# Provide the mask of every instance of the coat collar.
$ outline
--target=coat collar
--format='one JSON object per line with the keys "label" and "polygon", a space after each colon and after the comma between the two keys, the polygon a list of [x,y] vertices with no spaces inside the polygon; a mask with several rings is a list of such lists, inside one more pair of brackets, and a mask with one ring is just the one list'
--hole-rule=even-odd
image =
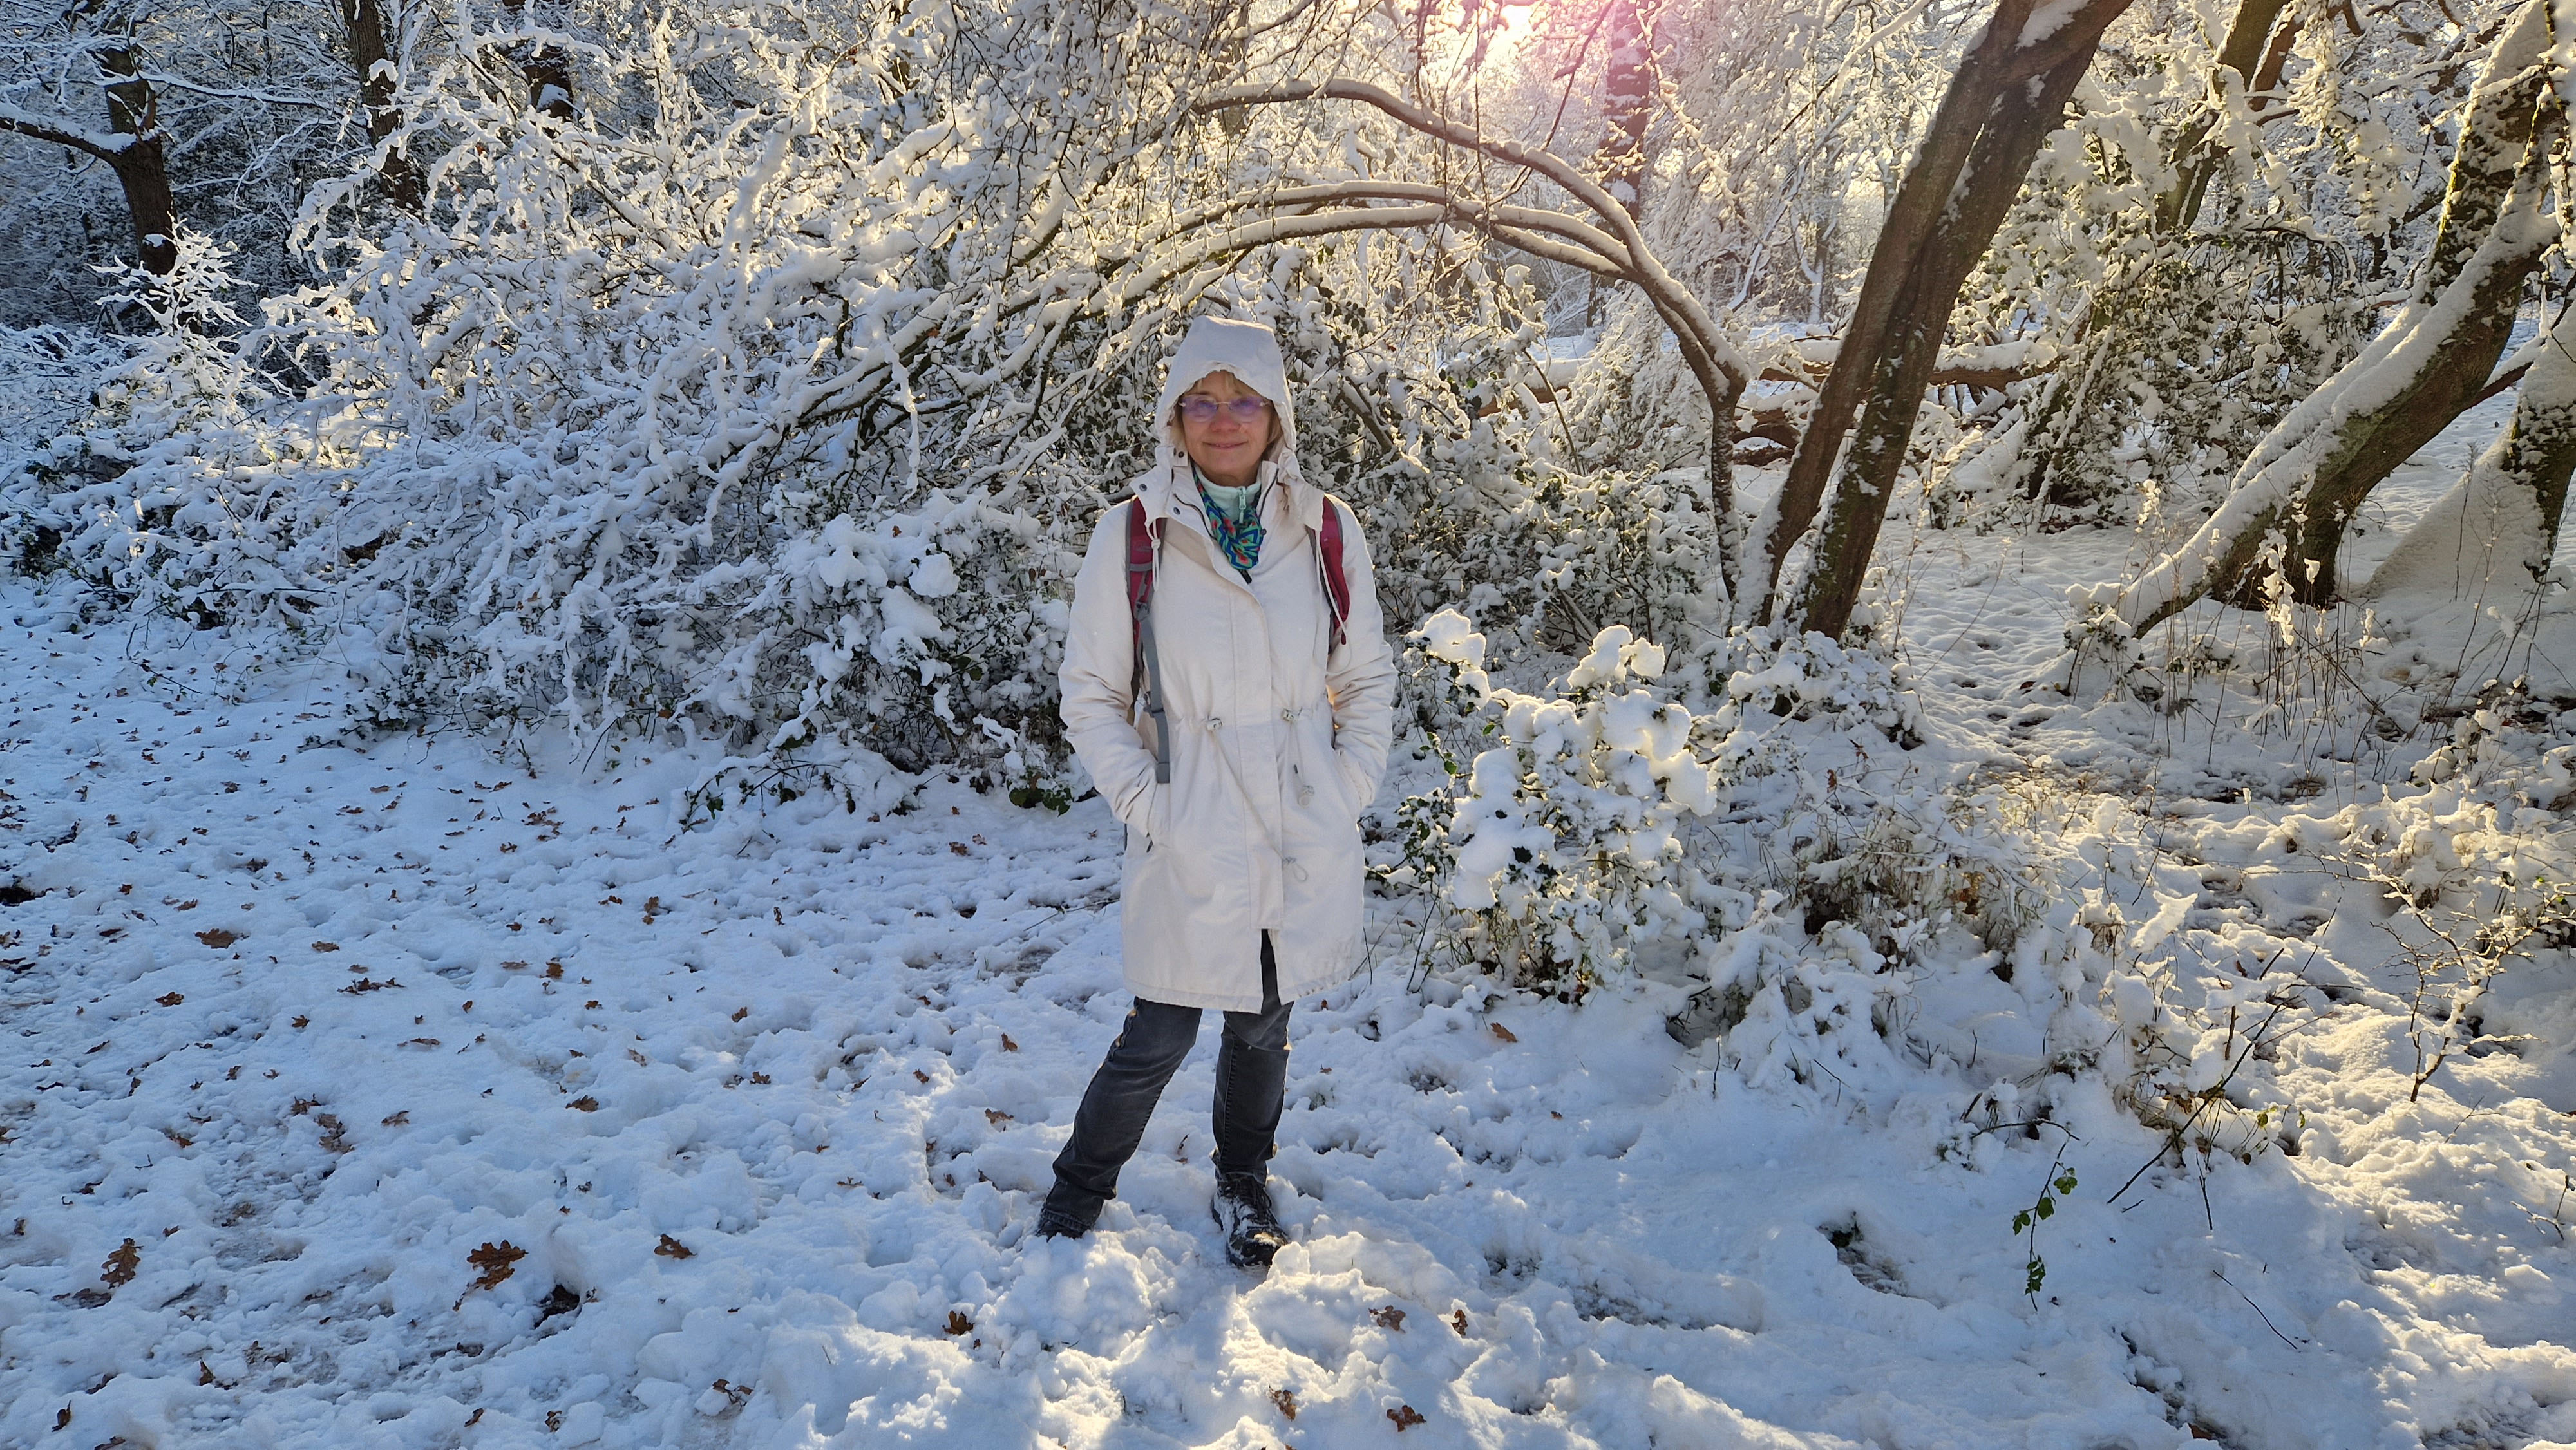
{"label": "coat collar", "polygon": [[[1167,446],[1159,454],[1156,466],[1135,482],[1135,495],[1144,501],[1148,518],[1185,519],[1205,529],[1188,460]],[[1320,530],[1325,506],[1322,492],[1305,482],[1291,454],[1284,462],[1277,458],[1265,459],[1260,466],[1261,480],[1279,490],[1292,519],[1310,533]]]}

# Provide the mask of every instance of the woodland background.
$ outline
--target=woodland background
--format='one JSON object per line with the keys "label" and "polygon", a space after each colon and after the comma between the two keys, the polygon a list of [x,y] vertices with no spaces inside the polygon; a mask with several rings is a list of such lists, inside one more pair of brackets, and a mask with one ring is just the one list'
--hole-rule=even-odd
{"label": "woodland background", "polygon": [[[0,1020],[19,1028],[0,1094],[0,1438],[263,1445],[638,1444],[1255,1444],[1401,1433],[1452,1445],[2523,1447],[2576,1442],[2576,1361],[2563,1342],[2576,1166],[2576,579],[2558,546],[2576,439],[2568,232],[2571,0],[1439,0],[719,0],[0,0],[0,636]],[[1019,1240],[1115,1002],[1115,830],[1062,741],[1054,692],[1070,579],[1092,522],[1151,458],[1160,363],[1192,316],[1267,321],[1285,342],[1307,469],[1359,511],[1406,663],[1395,770],[1369,813],[1371,972],[1308,1012],[1277,1171],[1297,1245],[1257,1287],[1215,1269],[1185,1123],[1167,1112],[1103,1234],[1062,1252]]]}

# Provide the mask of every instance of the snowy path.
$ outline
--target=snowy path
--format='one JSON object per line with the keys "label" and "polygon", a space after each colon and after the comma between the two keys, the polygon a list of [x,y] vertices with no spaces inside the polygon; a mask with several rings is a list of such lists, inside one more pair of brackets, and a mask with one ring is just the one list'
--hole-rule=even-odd
{"label": "snowy path", "polygon": [[[1401,962],[1301,1009],[1277,1177],[1297,1243],[1264,1280],[1226,1269],[1205,1211],[1208,1044],[1184,1068],[1097,1236],[1079,1245],[1023,1242],[1073,1102],[1125,1004],[1115,969],[1115,830],[1095,802],[1059,819],[935,784],[879,821],[809,804],[675,834],[671,806],[701,763],[680,756],[506,765],[487,740],[394,738],[362,751],[331,745],[339,709],[310,670],[267,668],[233,705],[205,692],[255,666],[208,635],[157,678],[120,654],[121,635],[61,633],[10,583],[0,655],[0,1021],[0,1445],[19,1446],[1061,1446],[2034,1447],[2466,1447],[2576,1438],[2570,1254],[2525,1203],[2570,1151],[2569,1121],[2512,1059],[2465,1064],[2494,1100],[2400,1113],[2375,1009],[2284,1055],[2318,1122],[2308,1154],[2161,1186],[2103,1203],[2155,1140],[2105,1103],[2065,1159],[2086,1185],[2047,1226],[2048,1295],[2028,1302],[2011,1216],[2033,1200],[2054,1144],[1967,1133],[1959,1119],[1986,1084],[1947,1077],[1759,1094],[1661,1032],[1662,996],[1601,997],[1576,1010],[1437,980],[1408,994]],[[2049,983],[2005,987],[1973,959],[1919,992],[1988,995],[1998,1033],[2047,1008]]]}

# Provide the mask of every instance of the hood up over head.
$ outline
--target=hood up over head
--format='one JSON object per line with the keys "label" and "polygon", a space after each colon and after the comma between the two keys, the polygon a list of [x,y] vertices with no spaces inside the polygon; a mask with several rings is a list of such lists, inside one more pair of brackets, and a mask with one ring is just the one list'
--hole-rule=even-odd
{"label": "hood up over head", "polygon": [[1180,397],[1210,375],[1222,370],[1272,403],[1281,425],[1281,436],[1265,457],[1264,476],[1295,477],[1296,431],[1283,359],[1275,330],[1263,324],[1203,316],[1193,321],[1169,363],[1157,407],[1162,463],[1185,474],[1186,454],[1174,412]]}

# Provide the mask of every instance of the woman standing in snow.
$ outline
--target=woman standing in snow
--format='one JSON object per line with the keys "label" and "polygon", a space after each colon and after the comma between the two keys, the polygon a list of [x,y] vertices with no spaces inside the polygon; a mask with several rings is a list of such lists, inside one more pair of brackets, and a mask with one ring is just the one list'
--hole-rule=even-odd
{"label": "woman standing in snow", "polygon": [[1073,746],[1128,835],[1122,884],[1124,976],[1137,999],[1083,1097],[1036,1232],[1078,1238],[1094,1225],[1164,1086],[1194,1043],[1203,1008],[1225,1012],[1214,1099],[1216,1186],[1212,1207],[1235,1265],[1267,1264],[1284,1239],[1269,1195],[1267,1167],[1284,1095],[1290,1003],[1348,977],[1361,958],[1363,861],[1357,815],[1374,795],[1390,744],[1394,672],[1364,544],[1349,510],[1301,478],[1283,359],[1269,327],[1201,317],[1171,359],[1157,407],[1163,435],[1155,464],[1097,525],[1077,581],[1061,681],[1063,718]]}

